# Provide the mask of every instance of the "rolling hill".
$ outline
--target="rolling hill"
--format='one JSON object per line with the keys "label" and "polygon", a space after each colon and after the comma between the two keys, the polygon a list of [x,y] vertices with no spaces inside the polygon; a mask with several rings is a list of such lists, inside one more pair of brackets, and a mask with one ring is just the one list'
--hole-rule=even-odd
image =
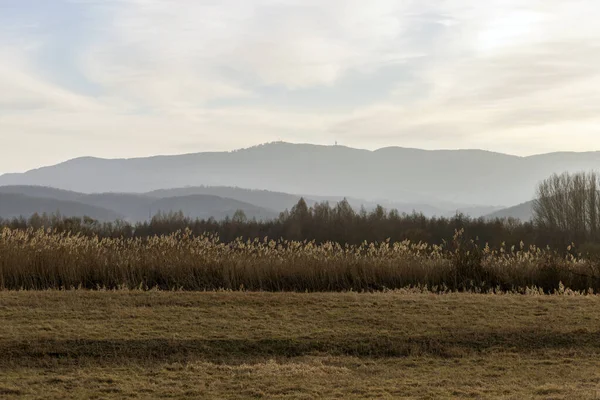
{"label": "rolling hill", "polygon": [[279,210],[274,210],[234,199],[211,195],[200,194],[176,196],[168,196],[173,193],[163,192],[165,196],[123,193],[110,193],[86,194],[69,191],[58,190],[46,187],[22,186],[5,186],[0,188],[0,218],[28,217],[36,213],[40,214],[45,213],[50,214],[57,213],[69,217],[75,216],[80,217],[86,216],[103,221],[113,221],[117,219],[122,219],[132,222],[145,221],[160,212],[166,213],[182,211],[184,215],[193,218],[207,218],[223,219],[228,216],[232,217],[237,210],[243,210],[248,219],[271,219],[279,216]]}
{"label": "rolling hill", "polygon": [[345,196],[371,200],[385,200],[396,203],[428,204],[434,206],[448,202],[469,205],[499,206],[523,203],[532,198],[536,184],[554,172],[589,170],[600,167],[600,152],[556,153],[527,157],[521,157],[477,150],[450,150],[430,151],[393,147],[372,151],[356,149],[340,146],[321,146],[301,144],[273,143],[231,152],[209,152],[183,155],[128,159],[104,159],[85,157],[19,174],[7,174],[0,177],[0,185],[43,185],[86,193],[111,192],[129,192],[142,193],[154,190],[191,186],[223,186],[253,188],[286,193],[308,193],[320,196]]}
{"label": "rolling hill", "polygon": [[33,197],[21,194],[7,193],[0,193],[0,218],[9,219],[21,216],[27,218],[35,214],[54,214],[59,213],[63,216],[68,217],[82,217],[86,216],[104,222],[108,222],[123,218],[123,216],[113,211],[83,203],[73,201],[56,199],[45,197]]}
{"label": "rolling hill", "polygon": [[487,218],[495,219],[496,218],[511,218],[518,219],[524,222],[529,221],[533,218],[533,201],[529,201],[515,206],[502,209],[488,215],[487,214]]}
{"label": "rolling hill", "polygon": [[221,220],[228,216],[232,217],[237,210],[242,210],[248,219],[256,218],[258,220],[272,219],[277,217],[279,213],[274,211],[237,200],[210,195],[191,195],[185,196],[161,198],[151,204],[152,213],[175,211],[182,211],[185,217],[207,219],[211,217],[217,220]]}
{"label": "rolling hill", "polygon": [[[134,222],[149,220],[155,214],[153,205],[158,199],[139,194],[119,193],[99,193],[97,194],[80,194],[79,201],[98,207],[110,209],[124,216],[127,221]],[[178,210],[164,210],[167,211],[180,211]]]}
{"label": "rolling hill", "polygon": [[[65,215],[81,215],[80,207],[72,210],[70,204],[86,205],[111,212],[130,222],[146,221],[158,212],[183,211],[186,215],[196,218],[204,218],[213,217],[218,219],[233,215],[237,209],[243,210],[248,218],[267,219],[277,217],[280,212],[292,208],[303,196],[309,207],[318,202],[328,202],[334,205],[344,197],[330,196],[306,196],[261,190],[253,190],[229,187],[192,187],[158,190],[143,194],[135,193],[104,193],[88,194],[45,187],[29,186],[0,186],[0,194],[16,194],[38,199],[38,208],[26,211],[27,215],[56,208],[56,201],[63,201],[59,210]],[[496,210],[492,207],[476,207],[460,209],[458,205],[445,204],[443,208],[422,204],[379,202],[372,202],[355,198],[348,198],[350,205],[357,211],[364,206],[368,212],[380,204],[389,210],[395,209],[402,213],[420,212],[427,216],[451,216],[460,211],[476,218]],[[0,208],[0,217],[13,216]],[[55,200],[52,202],[43,202],[49,199]]]}
{"label": "rolling hill", "polygon": [[[195,195],[209,195],[232,199],[242,202],[253,204],[260,207],[280,212],[286,209],[291,209],[303,196],[299,195],[263,190],[255,190],[236,187],[214,186],[198,186],[196,187],[188,187],[169,189],[163,189],[149,192],[145,195],[155,198],[175,197]],[[312,199],[308,196],[304,196],[305,200],[310,207],[317,201]]]}
{"label": "rolling hill", "polygon": [[58,189],[46,186],[15,185],[11,186],[0,186],[0,194],[16,194],[38,198],[46,198],[67,201],[78,201],[84,194],[72,191]]}
{"label": "rolling hill", "polygon": [[[216,187],[201,186],[197,187],[191,187],[157,190],[145,194],[154,197],[171,197],[204,194],[233,199],[248,203],[279,212],[293,207],[302,196],[309,207],[318,202],[327,202],[335,204],[343,200],[344,196],[327,196],[291,194],[264,190],[255,190],[236,187],[226,187],[222,186]],[[457,211],[476,217],[482,216],[499,209],[498,207],[474,206],[468,206],[448,203],[436,207],[425,203],[408,203],[383,201],[369,201],[357,198],[347,197],[349,204],[357,211],[363,206],[368,210],[374,209],[379,204],[389,210],[395,209],[402,213],[411,213],[415,211],[428,216],[453,216]]]}

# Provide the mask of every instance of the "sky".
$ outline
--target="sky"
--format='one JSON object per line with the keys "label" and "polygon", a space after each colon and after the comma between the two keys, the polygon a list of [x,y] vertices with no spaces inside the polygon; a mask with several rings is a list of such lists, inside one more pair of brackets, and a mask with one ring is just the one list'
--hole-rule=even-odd
{"label": "sky", "polygon": [[596,0],[417,0],[4,0],[0,0],[0,173],[18,172],[80,156],[115,158],[237,149],[274,141],[343,145],[369,149],[394,146],[434,149],[477,148],[521,155],[560,151],[600,151],[600,3]]}

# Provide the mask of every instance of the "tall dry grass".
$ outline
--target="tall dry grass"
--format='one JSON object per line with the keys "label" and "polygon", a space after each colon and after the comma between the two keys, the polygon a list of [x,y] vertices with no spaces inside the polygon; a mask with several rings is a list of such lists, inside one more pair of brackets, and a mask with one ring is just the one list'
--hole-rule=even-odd
{"label": "tall dry grass", "polygon": [[78,234],[58,233],[48,230],[13,230],[6,228],[0,232],[0,289],[149,288],[197,290],[322,291],[365,291],[402,288],[413,285],[426,286],[432,290],[488,290],[496,288],[507,290],[536,286],[550,292],[562,284],[574,290],[600,290],[599,264],[573,255],[562,257],[549,249],[529,248],[491,250],[463,239],[459,231],[452,242],[441,246],[418,243],[364,243],[359,246],[344,246],[334,243],[324,243],[264,240],[245,241],[239,240],[228,244],[222,243],[213,235],[193,236],[190,231],[148,238],[118,239],[87,237]]}

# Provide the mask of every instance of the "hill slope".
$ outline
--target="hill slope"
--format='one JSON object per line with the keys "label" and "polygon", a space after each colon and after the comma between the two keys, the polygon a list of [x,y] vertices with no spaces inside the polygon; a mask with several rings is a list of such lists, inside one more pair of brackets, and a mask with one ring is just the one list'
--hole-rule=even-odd
{"label": "hill slope", "polygon": [[299,144],[273,143],[233,152],[214,152],[145,158],[108,160],[88,157],[71,160],[54,166],[37,169],[21,174],[9,174],[0,177],[0,185],[43,185],[88,193],[107,192],[147,192],[152,190],[188,186],[235,186],[291,193],[310,193],[323,196],[346,196],[368,199],[384,199],[395,202],[435,204],[445,202],[481,205],[500,205],[517,204],[531,199],[537,182],[555,172],[587,170],[600,167],[600,153],[557,153],[528,157],[519,157],[477,150],[431,151],[393,147],[370,151],[338,146],[320,146]]}
{"label": "hill slope", "polygon": [[529,201],[518,205],[500,210],[490,214],[486,217],[491,218],[513,218],[518,219],[522,221],[530,221],[533,217],[533,201]]}
{"label": "hill slope", "polygon": [[52,214],[59,213],[66,217],[82,217],[87,216],[100,221],[114,221],[123,217],[114,211],[94,206],[73,201],[27,196],[22,194],[4,193],[0,193],[0,218],[8,219],[22,216],[27,218],[36,213],[41,214]]}
{"label": "hill slope", "polygon": [[[254,190],[235,187],[215,186],[217,187],[203,186],[189,187],[169,189],[163,189],[149,192],[145,195],[155,198],[177,197],[195,195],[209,195],[232,199],[245,203],[249,203],[264,208],[280,212],[286,209],[290,209],[304,196],[285,193],[262,190]],[[305,200],[309,206],[312,206],[316,201],[304,195]]]}
{"label": "hill slope", "polygon": [[224,219],[226,216],[232,217],[237,210],[242,210],[248,219],[271,219],[277,217],[280,213],[248,203],[237,201],[237,200],[210,195],[190,195],[188,196],[170,197],[159,199],[151,204],[151,213],[155,214],[159,212],[180,211],[187,217],[205,219],[212,217],[218,220]]}
{"label": "hill slope", "polygon": [[[125,216],[125,219],[131,222],[145,221],[152,217],[155,213],[152,212],[153,208],[152,205],[157,199],[145,195],[125,193],[100,193],[88,195],[81,194],[79,201],[95,206],[110,209],[120,214]],[[180,211],[178,210],[164,210],[167,211]]]}
{"label": "hill slope", "polygon": [[110,221],[120,218],[133,222],[144,221],[160,212],[168,213],[181,211],[187,216],[194,218],[209,218],[222,219],[227,216],[231,217],[238,210],[242,210],[248,218],[265,219],[278,217],[280,210],[274,210],[234,199],[211,195],[198,194],[194,195],[168,196],[169,192],[164,192],[162,197],[157,193],[151,195],[123,193],[111,193],[87,194],[63,191],[45,187],[23,186],[6,186],[0,188],[0,218],[28,217],[36,213],[40,214],[45,213],[51,214],[58,212],[65,216],[87,216],[103,221]]}
{"label": "hill slope", "polygon": [[52,187],[42,186],[14,185],[12,186],[0,186],[0,194],[17,194],[39,198],[47,198],[66,201],[78,201],[84,194],[72,191],[57,189]]}

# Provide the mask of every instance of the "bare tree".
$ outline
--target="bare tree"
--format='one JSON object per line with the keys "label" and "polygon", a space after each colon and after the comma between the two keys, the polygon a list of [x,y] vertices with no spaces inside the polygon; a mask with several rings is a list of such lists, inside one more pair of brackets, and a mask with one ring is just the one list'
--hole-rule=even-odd
{"label": "bare tree", "polygon": [[600,185],[599,175],[595,172],[581,172],[573,174],[565,173],[560,175],[555,174],[540,183],[537,188],[537,197],[533,204],[534,220],[539,227],[552,231],[570,232],[579,240],[597,240],[600,226],[600,199],[598,195],[598,189]]}

